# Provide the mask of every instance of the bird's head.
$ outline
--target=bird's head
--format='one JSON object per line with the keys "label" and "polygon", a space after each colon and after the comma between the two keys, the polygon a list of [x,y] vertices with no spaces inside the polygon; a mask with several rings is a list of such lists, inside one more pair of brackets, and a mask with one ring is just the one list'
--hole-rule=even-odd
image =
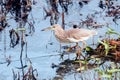
{"label": "bird's head", "polygon": [[62,27],[60,25],[56,24],[55,24],[51,26],[43,29],[41,31],[54,30],[60,29]]}

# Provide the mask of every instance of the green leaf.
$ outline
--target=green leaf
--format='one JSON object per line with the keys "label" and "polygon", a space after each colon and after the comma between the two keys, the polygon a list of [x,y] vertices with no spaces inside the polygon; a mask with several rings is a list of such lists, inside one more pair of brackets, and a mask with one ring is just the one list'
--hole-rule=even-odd
{"label": "green leaf", "polygon": [[103,42],[98,39],[98,42],[102,44],[103,46],[104,44],[105,50],[105,55],[107,56],[108,53],[110,49],[109,44],[105,39],[104,42]]}
{"label": "green leaf", "polygon": [[109,27],[107,32],[105,33],[110,35],[111,34],[116,34],[120,36],[120,34],[118,32],[114,31],[115,30]]}
{"label": "green leaf", "polygon": [[105,50],[105,55],[107,56],[108,53],[110,49],[115,49],[116,47],[116,45],[113,46],[109,45],[109,42],[105,40],[103,41],[105,42],[103,42],[98,39],[98,42],[102,44],[103,46],[104,44]]}
{"label": "green leaf", "polygon": [[99,76],[102,78],[111,78],[113,76],[108,74],[104,74]]}
{"label": "green leaf", "polygon": [[89,46],[88,46],[84,49],[87,51],[91,51],[93,49]]}
{"label": "green leaf", "polygon": [[101,75],[103,75],[105,72],[97,68],[97,69],[94,70],[99,73]]}
{"label": "green leaf", "polygon": [[81,71],[85,70],[85,67],[83,66],[79,68],[75,71]]}
{"label": "green leaf", "polygon": [[74,62],[79,62],[83,64],[86,64],[89,63],[85,60],[78,60]]}
{"label": "green leaf", "polygon": [[109,73],[111,73],[120,72],[120,69],[111,69],[106,71]]}
{"label": "green leaf", "polygon": [[18,28],[15,30],[20,31],[26,31],[26,28]]}

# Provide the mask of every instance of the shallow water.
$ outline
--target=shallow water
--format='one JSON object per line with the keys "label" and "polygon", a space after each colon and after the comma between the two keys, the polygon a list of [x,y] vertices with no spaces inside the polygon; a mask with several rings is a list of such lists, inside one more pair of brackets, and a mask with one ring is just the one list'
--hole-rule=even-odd
{"label": "shallow water", "polygon": [[[47,7],[45,0],[36,0],[37,2],[37,4],[32,6],[33,8],[31,12],[30,13],[28,20],[31,20],[32,15],[35,22],[35,33],[31,36],[26,37],[27,45],[27,53],[29,58],[31,59],[32,63],[34,69],[37,69],[38,73],[38,80],[44,80],[42,79],[49,80],[55,80],[53,79],[55,76],[59,76],[56,72],[57,68],[51,68],[52,64],[53,63],[58,65],[69,57],[69,59],[74,60],[76,55],[74,54],[76,53],[71,53],[69,56],[67,55],[64,56],[62,61],[61,57],[60,59],[60,54],[62,53],[59,52],[60,46],[59,42],[56,40],[52,32],[51,31],[43,32],[40,30],[46,27],[50,26],[49,20],[49,16],[46,20],[43,19],[45,15],[45,13],[42,8],[42,6],[46,6]],[[1,40],[0,38],[0,62],[5,62],[4,54],[6,54],[7,58],[10,54],[12,62],[11,63],[8,67],[7,64],[8,63],[0,64],[1,71],[0,69],[0,80],[12,80],[13,78],[12,69],[14,69],[16,73],[19,72],[21,73],[21,70],[20,70],[15,67],[19,67],[21,66],[20,64],[19,57],[21,49],[21,45],[19,44],[14,48],[10,48],[9,43],[10,45],[9,31],[10,29],[15,28],[19,25],[15,22],[16,21],[10,19],[8,22],[10,25],[10,27],[8,27],[5,29],[6,33],[6,35],[3,31],[0,36]],[[72,24],[78,24],[78,23],[80,20],[81,19],[85,20],[86,16],[86,15],[94,13],[96,11],[102,11],[98,6],[99,1],[95,0],[91,0],[88,4],[84,5],[83,8],[80,9],[78,4],[77,1],[74,1],[74,4],[71,6],[69,6],[69,12],[67,16],[65,13],[65,22],[66,24],[65,29],[73,28],[71,27],[73,26],[69,23],[72,22]],[[85,71],[78,73],[64,74],[66,75],[62,77],[63,79],[64,80],[93,80],[98,79],[98,73],[96,73],[93,69]],[[112,27],[115,31],[120,32],[120,28],[119,30],[120,25],[115,25],[117,24],[113,23],[111,18],[107,17],[104,18],[106,19],[103,19],[105,14],[103,11],[102,15],[102,16],[98,14],[95,18],[96,21],[103,24],[108,23],[110,23],[110,27]],[[108,28],[105,26],[101,27],[103,28],[94,29],[98,32],[98,35],[94,37],[94,43],[97,44],[99,36],[104,36],[101,38],[104,38],[105,32],[106,32]],[[96,46],[91,45],[93,42],[91,37],[90,39],[86,41],[88,45],[95,48]],[[4,52],[4,45],[5,47],[4,40],[4,36],[5,34],[6,36],[6,52]],[[113,35],[111,35],[111,38],[116,38],[119,36]],[[60,18],[58,22],[58,24],[61,24],[61,15]],[[25,58],[25,47],[24,49],[24,53],[23,58]],[[120,19],[116,22],[120,23]],[[61,12],[61,9],[59,5],[59,9]],[[117,4],[120,3],[120,1],[119,0]],[[10,15],[11,14],[6,15],[9,17]],[[83,14],[83,16],[80,16],[80,14]],[[66,46],[66,44],[62,44],[65,46]],[[26,63],[29,65],[29,62]],[[81,43],[79,43],[80,45],[81,47]],[[73,45],[75,44],[70,44]],[[27,31],[26,33],[28,33]],[[107,64],[109,64],[108,62]],[[53,44],[50,44],[51,43]]]}

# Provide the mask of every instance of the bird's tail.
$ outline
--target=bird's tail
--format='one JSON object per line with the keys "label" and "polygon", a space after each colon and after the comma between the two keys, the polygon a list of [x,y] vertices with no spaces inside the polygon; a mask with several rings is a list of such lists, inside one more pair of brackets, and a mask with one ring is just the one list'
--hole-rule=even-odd
{"label": "bird's tail", "polygon": [[97,35],[98,34],[97,31],[93,30],[91,32],[92,35]]}

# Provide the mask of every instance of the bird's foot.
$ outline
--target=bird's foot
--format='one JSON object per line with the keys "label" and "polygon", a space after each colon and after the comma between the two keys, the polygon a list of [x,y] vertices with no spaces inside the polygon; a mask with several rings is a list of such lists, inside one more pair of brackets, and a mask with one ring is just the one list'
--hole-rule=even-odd
{"label": "bird's foot", "polygon": [[79,47],[77,43],[75,46],[69,47],[67,48],[66,52],[73,52]]}
{"label": "bird's foot", "polygon": [[72,52],[73,48],[72,50],[72,47],[68,47],[70,48],[66,49],[66,52]]}

